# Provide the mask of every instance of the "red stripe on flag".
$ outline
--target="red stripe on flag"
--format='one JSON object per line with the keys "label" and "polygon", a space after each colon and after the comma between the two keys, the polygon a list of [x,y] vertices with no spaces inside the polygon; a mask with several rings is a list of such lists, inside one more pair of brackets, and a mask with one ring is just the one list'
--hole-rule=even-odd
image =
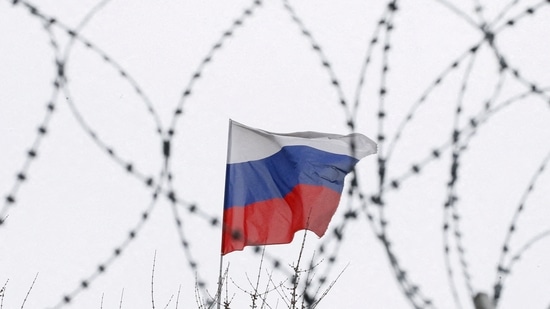
{"label": "red stripe on flag", "polygon": [[305,229],[312,231],[319,237],[323,236],[338,205],[341,195],[328,187],[299,184],[292,191],[283,198],[272,199],[247,205],[243,207],[232,207],[224,211],[222,242],[222,255],[237,250],[243,250],[244,246],[251,245],[283,244],[290,243],[297,231]]}

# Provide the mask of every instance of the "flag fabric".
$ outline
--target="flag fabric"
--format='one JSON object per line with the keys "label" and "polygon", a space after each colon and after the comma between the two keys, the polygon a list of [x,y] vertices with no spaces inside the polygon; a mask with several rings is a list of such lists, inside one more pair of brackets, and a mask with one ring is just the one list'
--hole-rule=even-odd
{"label": "flag fabric", "polygon": [[240,250],[249,245],[283,244],[292,242],[295,232],[305,229],[310,230],[320,237],[324,234],[338,205],[346,176],[360,159],[368,155],[376,153],[376,143],[362,134],[354,133],[346,136],[313,132],[303,132],[284,134],[273,133],[248,127],[234,121],[230,120],[229,136],[224,205],[222,241],[222,255],[236,250]]}

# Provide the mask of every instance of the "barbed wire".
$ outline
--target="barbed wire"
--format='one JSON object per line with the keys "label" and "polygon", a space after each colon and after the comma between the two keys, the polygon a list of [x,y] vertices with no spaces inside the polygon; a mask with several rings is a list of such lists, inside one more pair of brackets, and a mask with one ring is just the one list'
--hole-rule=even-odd
{"label": "barbed wire", "polygon": [[[388,112],[387,103],[390,86],[388,80],[394,23],[399,8],[397,0],[388,1],[367,47],[367,51],[360,70],[353,103],[348,102],[332,63],[310,30],[288,0],[282,0],[283,7],[319,59],[338,97],[337,105],[343,109],[346,125],[351,131],[357,127],[360,106],[367,104],[361,98],[362,89],[366,86],[368,68],[372,65],[372,57],[382,35],[380,82],[378,94],[377,129],[376,137],[379,147],[377,164],[378,188],[375,194],[366,192],[358,173],[354,172],[346,194],[348,199],[347,210],[317,248],[315,257],[309,262],[311,266],[324,259],[328,264],[316,283],[305,287],[304,292],[309,297],[326,285],[344,242],[347,226],[357,221],[360,212],[364,215],[383,247],[403,294],[414,308],[435,308],[435,304],[410,277],[393,247],[388,229],[389,219],[386,214],[386,196],[401,189],[408,178],[419,176],[424,167],[440,159],[444,152],[449,151],[451,158],[443,221],[444,253],[451,290],[457,307],[462,307],[453,275],[454,271],[451,264],[450,233],[452,228],[455,247],[467,291],[472,298],[476,291],[472,283],[463,235],[456,188],[463,154],[481,126],[488,123],[489,119],[509,105],[534,95],[550,105],[550,89],[522,73],[519,66],[512,64],[495,42],[497,35],[547,7],[550,1],[542,1],[507,19],[507,15],[518,5],[519,1],[510,1],[490,23],[483,14],[483,6],[479,0],[474,0],[474,12],[478,21],[446,0],[436,1],[483,33],[483,38],[468,48],[442,71],[411,106],[390,140],[384,124]],[[56,71],[50,97],[47,101],[45,114],[30,148],[0,211],[0,226],[4,225],[10,207],[15,204],[19,188],[28,177],[30,167],[36,158],[54,112],[60,92],[63,92],[72,114],[82,128],[100,149],[125,172],[143,182],[152,193],[152,198],[135,226],[131,228],[125,240],[117,245],[108,259],[100,263],[96,270],[63,298],[54,308],[60,308],[69,303],[115,262],[144,226],[160,195],[169,200],[180,243],[192,272],[196,274],[199,288],[207,296],[207,283],[200,275],[197,261],[193,256],[191,242],[184,232],[184,217],[179,213],[178,205],[188,210],[189,219],[199,218],[212,227],[221,228],[219,216],[209,214],[196,204],[184,201],[174,188],[170,149],[174,139],[178,119],[182,118],[184,105],[193,92],[194,86],[203,75],[205,69],[222,47],[263,3],[257,0],[247,7],[213,45],[192,75],[185,87],[173,114],[170,126],[164,127],[154,106],[132,75],[111,56],[81,34],[83,28],[110,0],[103,1],[93,8],[75,28],[71,28],[55,17],[47,15],[27,0],[11,0],[12,5],[26,8],[29,14],[42,22],[54,54]],[[121,79],[130,84],[152,118],[164,158],[157,178],[145,174],[129,159],[123,158],[86,120],[85,116],[79,110],[71,93],[67,73],[72,46],[79,43],[102,59],[105,65],[117,71]],[[457,99],[451,137],[407,170],[390,177],[387,169],[395,149],[418,110],[438,87],[469,58]],[[485,103],[478,114],[461,127],[463,104],[474,62],[482,46],[489,46],[499,64],[498,80],[489,99]],[[509,243],[516,230],[520,215],[524,214],[525,203],[534,190],[534,185],[544,171],[550,156],[546,156],[533,176],[508,229],[497,268],[497,279],[494,286],[493,302],[497,305],[507,277],[512,267],[527,250],[550,233],[545,231],[532,238],[510,258]],[[495,105],[508,75],[529,90]],[[263,254],[258,246],[254,252],[271,262],[272,267],[287,275],[291,274],[280,257]],[[62,52],[52,31],[53,27],[61,30],[70,38]],[[371,212],[373,205],[378,212]]]}
{"label": "barbed wire", "polygon": [[525,251],[532,247],[533,244],[542,239],[548,236],[549,232],[547,231],[536,236],[530,240],[515,254],[510,259],[506,264],[506,259],[509,255],[511,239],[517,229],[518,221],[526,206],[527,199],[533,191],[537,181],[545,170],[550,160],[550,153],[548,153],[533,176],[527,188],[522,196],[518,207],[507,230],[507,233],[503,245],[497,268],[497,278],[495,281],[493,295],[493,302],[498,305],[506,277],[509,275],[514,264],[518,261]]}

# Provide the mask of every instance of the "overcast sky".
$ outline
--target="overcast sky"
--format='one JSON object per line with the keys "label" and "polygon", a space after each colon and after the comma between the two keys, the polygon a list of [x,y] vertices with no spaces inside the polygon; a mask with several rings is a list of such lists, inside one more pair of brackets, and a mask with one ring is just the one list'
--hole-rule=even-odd
{"label": "overcast sky", "polygon": [[[19,308],[37,273],[37,277],[24,308],[101,308],[118,308],[122,296],[122,308],[151,308],[151,281],[154,256],[154,300],[156,308],[175,308],[179,288],[179,308],[194,308],[196,277],[215,295],[219,264],[221,229],[210,222],[222,215],[228,119],[273,132],[317,131],[344,134],[351,132],[347,122],[352,119],[356,130],[376,140],[382,134],[380,158],[387,159],[383,213],[369,199],[379,191],[377,156],[368,156],[356,166],[363,198],[344,196],[326,235],[320,239],[308,232],[302,266],[313,257],[320,259],[313,282],[326,275],[330,282],[344,271],[318,308],[410,308],[379,237],[380,220],[387,221],[386,230],[391,247],[408,280],[419,288],[412,300],[430,299],[432,308],[456,308],[452,282],[462,308],[472,308],[471,293],[484,292],[492,295],[503,245],[513,221],[513,229],[503,267],[527,244],[536,240],[514,265],[511,274],[505,278],[499,308],[547,308],[550,304],[549,238],[535,238],[549,230],[550,176],[547,169],[537,173],[548,159],[550,134],[549,116],[550,84],[550,5],[544,1],[399,1],[394,12],[382,1],[289,1],[304,28],[294,21],[282,1],[268,1],[259,6],[250,1],[68,1],[60,0],[35,3],[39,15],[57,19],[46,32],[43,19],[30,14],[24,3],[0,2],[0,191],[14,203],[0,202],[4,223],[0,228],[0,285],[7,286],[2,299],[4,308]],[[233,308],[247,308],[250,298],[240,289],[251,290],[247,277],[255,283],[261,258],[250,248],[224,256],[224,265],[230,263],[228,288]],[[297,233],[292,245],[267,246],[260,287],[265,290],[271,269],[274,283],[281,283],[297,258],[303,233]],[[164,166],[162,143],[171,127],[174,131],[169,168],[173,176],[172,183],[162,182],[164,193],[172,188],[181,203],[175,207],[183,226],[178,232],[171,203],[163,194],[151,200]],[[453,149],[459,155],[453,207],[443,207],[449,198]],[[354,104],[361,72],[368,53],[369,60],[357,109]],[[55,59],[64,59],[65,82],[55,87],[58,70]],[[270,307],[287,308],[280,296],[273,290],[269,295]],[[346,221],[342,240],[337,242],[333,229]],[[450,147],[454,130],[460,131],[459,144]],[[81,33],[73,42],[63,27]],[[357,220],[343,219],[347,211],[356,210]],[[362,200],[375,221],[369,224]],[[64,304],[63,295],[71,295],[71,304]],[[173,121],[176,108],[181,108],[181,115]],[[444,242],[449,241],[449,254],[444,253]],[[387,183],[398,179],[398,189]],[[182,237],[190,246],[183,250]],[[485,23],[488,35],[479,30]],[[145,185],[150,176],[154,187]],[[464,269],[472,278],[465,281]],[[89,288],[80,288],[84,279]],[[190,259],[198,266],[189,268]]]}

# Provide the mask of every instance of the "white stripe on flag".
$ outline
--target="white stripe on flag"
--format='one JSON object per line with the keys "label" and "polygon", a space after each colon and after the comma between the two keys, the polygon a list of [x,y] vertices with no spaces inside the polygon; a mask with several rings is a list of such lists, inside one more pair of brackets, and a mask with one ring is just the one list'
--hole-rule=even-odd
{"label": "white stripe on flag", "polygon": [[[302,145],[337,154],[352,156],[359,160],[368,155],[376,153],[377,149],[376,143],[362,134],[354,133],[346,136],[333,134],[313,132],[301,132],[286,134],[273,133],[249,127],[234,121],[230,119],[230,132],[227,164],[258,160],[268,157],[276,153],[284,146],[293,146]],[[353,140],[355,148],[352,154],[351,144]]]}

